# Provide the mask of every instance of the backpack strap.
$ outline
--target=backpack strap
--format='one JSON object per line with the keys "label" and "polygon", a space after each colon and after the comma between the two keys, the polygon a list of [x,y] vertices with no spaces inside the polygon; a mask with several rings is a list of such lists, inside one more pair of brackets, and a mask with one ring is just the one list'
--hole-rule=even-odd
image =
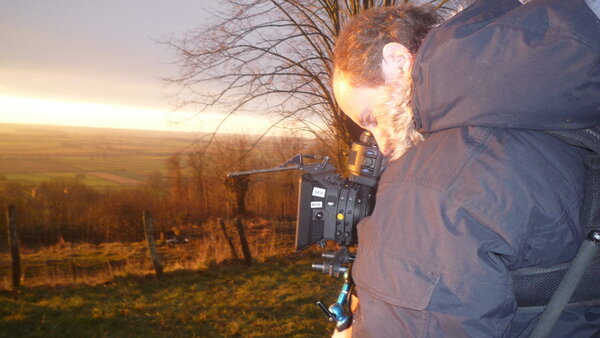
{"label": "backpack strap", "polygon": [[[544,270],[550,272],[549,277],[555,276],[550,281],[546,280],[542,289],[536,289],[535,293],[554,289],[552,296],[531,336],[535,338],[547,337],[550,333],[563,310],[569,304],[582,304],[597,299],[600,294],[600,260],[598,256],[600,252],[600,125],[588,129],[569,131],[554,131],[549,133],[572,145],[586,149],[592,152],[584,161],[586,169],[586,174],[581,222],[584,230],[587,235],[574,259],[563,268],[553,271]],[[528,275],[523,270],[521,274],[517,271],[512,275],[517,278]],[[558,279],[560,282],[556,288],[555,284]]]}
{"label": "backpack strap", "polygon": [[[538,313],[544,311],[555,293],[561,281],[565,275],[571,263],[565,263],[546,268],[532,267],[516,270],[511,273],[513,283],[513,287],[518,308],[517,312],[534,312]],[[594,304],[600,304],[600,256],[596,255],[588,266],[578,286],[564,308],[568,308]]]}
{"label": "backpack strap", "polygon": [[575,146],[589,150],[597,154],[600,154],[600,125],[585,129],[578,130],[558,131],[548,131],[548,133],[559,138],[564,142]]}

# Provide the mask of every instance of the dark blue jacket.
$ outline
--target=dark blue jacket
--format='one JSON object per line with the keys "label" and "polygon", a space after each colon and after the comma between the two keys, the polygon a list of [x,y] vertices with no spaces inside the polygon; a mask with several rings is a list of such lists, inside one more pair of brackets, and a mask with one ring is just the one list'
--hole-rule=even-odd
{"label": "dark blue jacket", "polygon": [[[360,302],[353,326],[355,337],[491,337],[528,336],[540,314],[517,312],[510,271],[530,266],[550,266],[571,260],[583,238],[579,218],[583,192],[585,151],[566,144],[540,130],[582,128],[600,122],[600,22],[582,0],[564,1],[538,1],[522,7],[518,2],[484,0],[468,8],[430,33],[418,51],[413,72],[415,118],[422,132],[429,134],[426,140],[389,165],[380,181],[374,213],[358,225],[358,254],[352,270]],[[590,337],[600,333],[600,306],[586,306],[565,311],[553,335],[559,337]]]}

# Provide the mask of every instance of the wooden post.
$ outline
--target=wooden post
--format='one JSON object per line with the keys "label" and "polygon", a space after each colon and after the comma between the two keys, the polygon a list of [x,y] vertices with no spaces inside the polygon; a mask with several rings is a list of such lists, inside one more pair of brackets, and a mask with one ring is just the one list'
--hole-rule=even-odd
{"label": "wooden post", "polygon": [[229,246],[230,252],[232,257],[237,260],[238,256],[232,239],[227,230],[225,223],[223,219],[219,219],[218,223],[219,221],[220,228]]}
{"label": "wooden post", "polygon": [[242,222],[242,218],[243,217],[240,216],[236,217],[236,227],[239,235],[245,262],[248,266],[251,265],[252,261],[252,257],[250,252],[248,243],[244,231],[244,227]]}
{"label": "wooden post", "polygon": [[234,194],[236,202],[235,214],[236,214],[235,226],[236,226],[242,248],[242,252],[244,256],[244,259],[247,265],[251,265],[252,259],[247,240],[244,231],[244,227],[242,222],[242,218],[245,213],[245,197],[249,187],[249,178],[246,176],[234,176],[232,177],[228,177],[225,182],[226,187]]}
{"label": "wooden post", "polygon": [[145,232],[145,236],[147,241],[150,254],[156,274],[157,278],[161,278],[163,273],[163,268],[158,255],[156,251],[156,247],[154,238],[153,233],[153,220],[151,214],[147,211],[143,211],[143,221]]}
{"label": "wooden post", "polygon": [[107,259],[107,269],[109,274],[111,278],[114,277],[114,276],[111,263],[110,264],[110,259]]}
{"label": "wooden post", "polygon": [[19,288],[21,279],[21,268],[19,248],[18,238],[17,234],[16,217],[16,211],[14,205],[9,205],[7,209],[8,240],[12,258],[12,283],[14,288]]}
{"label": "wooden post", "polygon": [[71,263],[72,277],[73,283],[76,283],[77,277],[77,268],[76,263],[74,259],[72,259]]}

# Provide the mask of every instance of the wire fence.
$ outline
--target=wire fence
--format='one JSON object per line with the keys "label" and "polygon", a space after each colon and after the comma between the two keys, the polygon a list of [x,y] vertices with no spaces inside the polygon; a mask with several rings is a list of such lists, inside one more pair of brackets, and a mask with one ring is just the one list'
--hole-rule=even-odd
{"label": "wire fence", "polygon": [[[143,241],[127,243],[116,242],[110,243],[78,243],[60,240],[51,246],[31,248],[22,248],[20,253],[21,263],[20,281],[22,286],[55,285],[78,283],[98,284],[109,282],[116,277],[131,274],[152,274],[152,261],[149,255],[147,243]],[[218,225],[218,219],[204,224],[202,228],[192,227],[161,232],[155,241],[158,255],[166,272],[181,269],[202,269],[214,263],[218,263],[233,258],[231,250],[222,228]],[[245,221],[246,234],[252,256],[256,261],[263,261],[270,257],[292,253],[294,249],[294,224],[290,222],[272,222],[262,219],[251,219]],[[1,253],[0,258],[0,289],[11,289],[11,253]],[[242,257],[239,240],[231,222],[225,221],[225,232],[234,241],[237,257]]]}

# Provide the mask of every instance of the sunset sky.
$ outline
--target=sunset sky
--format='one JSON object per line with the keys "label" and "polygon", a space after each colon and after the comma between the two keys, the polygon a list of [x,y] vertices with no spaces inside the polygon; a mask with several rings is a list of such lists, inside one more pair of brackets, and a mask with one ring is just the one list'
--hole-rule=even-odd
{"label": "sunset sky", "polygon": [[[171,123],[184,120],[190,113],[173,111],[173,105],[169,98],[176,88],[165,87],[159,78],[177,75],[177,66],[168,63],[174,61],[174,53],[156,40],[164,40],[171,36],[179,35],[213,19],[208,9],[218,8],[219,0],[171,0],[167,1],[129,0],[82,1],[78,0],[0,0],[0,122],[70,125],[143,129],[211,131],[222,118],[217,110],[185,123]],[[259,132],[267,127],[269,121],[250,117],[239,117],[227,123],[223,132]]]}

